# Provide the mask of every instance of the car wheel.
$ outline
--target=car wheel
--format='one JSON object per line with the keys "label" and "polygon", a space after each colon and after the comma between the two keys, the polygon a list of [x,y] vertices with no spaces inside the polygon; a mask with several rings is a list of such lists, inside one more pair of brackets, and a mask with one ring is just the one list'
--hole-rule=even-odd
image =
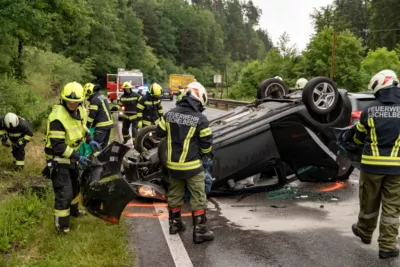
{"label": "car wheel", "polygon": [[140,153],[141,153],[150,149],[156,148],[159,144],[161,139],[156,135],[155,131],[157,126],[155,125],[151,125],[143,128],[139,131],[135,142],[135,149]]}
{"label": "car wheel", "polygon": [[287,86],[282,80],[274,78],[269,78],[271,79],[267,79],[260,83],[258,87],[257,97],[258,99],[269,98],[282,98],[287,94],[288,94],[289,90]]}
{"label": "car wheel", "polygon": [[315,77],[308,82],[305,86],[302,93],[302,99],[307,108],[313,112],[319,115],[325,115],[331,112],[335,109],[337,104],[339,100],[339,94],[338,90],[333,82],[329,78],[325,77]]}

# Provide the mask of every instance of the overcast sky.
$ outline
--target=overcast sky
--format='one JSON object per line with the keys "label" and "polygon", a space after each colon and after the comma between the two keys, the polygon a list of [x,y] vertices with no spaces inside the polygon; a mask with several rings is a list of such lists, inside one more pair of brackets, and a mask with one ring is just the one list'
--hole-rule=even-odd
{"label": "overcast sky", "polygon": [[263,13],[259,25],[260,27],[267,30],[274,44],[276,44],[280,35],[286,31],[289,35],[291,40],[291,44],[295,44],[299,50],[304,50],[311,36],[314,32],[310,17],[314,7],[326,6],[327,4],[331,4],[334,0],[253,0],[254,5],[255,5],[262,9]]}

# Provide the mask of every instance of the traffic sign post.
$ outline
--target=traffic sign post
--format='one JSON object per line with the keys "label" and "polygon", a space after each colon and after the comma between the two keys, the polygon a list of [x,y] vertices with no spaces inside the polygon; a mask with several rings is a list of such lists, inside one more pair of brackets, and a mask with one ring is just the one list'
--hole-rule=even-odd
{"label": "traffic sign post", "polygon": [[[222,76],[220,75],[214,75],[213,80],[216,85],[216,90],[218,94],[218,84],[222,83]],[[221,99],[222,97],[222,90],[221,92]]]}

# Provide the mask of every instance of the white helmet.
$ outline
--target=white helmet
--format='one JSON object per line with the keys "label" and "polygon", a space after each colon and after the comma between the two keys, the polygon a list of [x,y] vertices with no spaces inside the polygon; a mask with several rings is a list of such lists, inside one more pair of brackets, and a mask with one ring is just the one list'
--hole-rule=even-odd
{"label": "white helmet", "polygon": [[373,76],[370,81],[368,85],[368,89],[373,91],[374,94],[378,92],[379,90],[391,87],[394,85],[398,85],[399,81],[396,74],[391,70],[382,70]]}
{"label": "white helmet", "polygon": [[193,82],[188,85],[186,90],[185,93],[189,96],[200,102],[203,106],[205,106],[208,100],[208,97],[206,89],[198,82]]}
{"label": "white helmet", "polygon": [[4,125],[6,128],[10,128],[17,127],[19,123],[19,119],[17,115],[13,113],[7,113],[4,118]]}
{"label": "white helmet", "polygon": [[295,88],[300,88],[298,89],[303,88],[304,88],[308,81],[307,79],[303,78],[299,78],[296,82]]}
{"label": "white helmet", "polygon": [[273,78],[278,79],[282,81],[283,80],[280,76],[276,76]]}

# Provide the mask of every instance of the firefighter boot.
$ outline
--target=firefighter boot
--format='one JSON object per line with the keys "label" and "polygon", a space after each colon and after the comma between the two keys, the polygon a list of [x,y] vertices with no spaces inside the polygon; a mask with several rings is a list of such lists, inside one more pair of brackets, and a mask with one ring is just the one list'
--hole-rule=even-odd
{"label": "firefighter boot", "polygon": [[379,256],[381,259],[385,259],[393,257],[398,257],[399,255],[399,250],[397,247],[394,251],[388,252],[379,251]]}
{"label": "firefighter boot", "polygon": [[179,207],[175,207],[177,208],[168,208],[169,210],[169,233],[172,235],[174,235],[181,231],[183,231],[186,229],[186,225],[185,224],[181,219],[181,208]]}
{"label": "firefighter boot", "polygon": [[68,233],[70,229],[69,224],[70,218],[69,216],[63,217],[54,216],[55,226],[56,228],[56,232],[59,234],[66,234]]}
{"label": "firefighter boot", "polygon": [[195,211],[192,212],[193,222],[193,239],[194,243],[198,244],[203,242],[206,241],[211,241],[215,238],[213,232],[207,229],[206,224],[207,219],[206,216],[205,211],[206,210],[203,209]]}
{"label": "firefighter boot", "polygon": [[86,212],[82,210],[81,211],[78,207],[78,203],[76,204],[74,204],[70,206],[70,215],[74,217],[81,217],[87,214],[86,213]]}

